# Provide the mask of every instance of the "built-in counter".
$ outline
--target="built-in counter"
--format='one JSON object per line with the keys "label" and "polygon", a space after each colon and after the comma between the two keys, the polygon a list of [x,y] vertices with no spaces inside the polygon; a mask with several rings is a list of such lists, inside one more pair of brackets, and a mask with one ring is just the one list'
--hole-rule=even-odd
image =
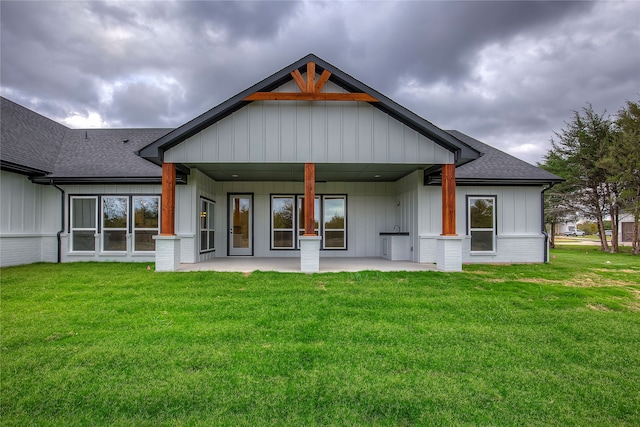
{"label": "built-in counter", "polygon": [[409,232],[379,232],[382,240],[382,257],[391,260],[411,260],[410,239]]}

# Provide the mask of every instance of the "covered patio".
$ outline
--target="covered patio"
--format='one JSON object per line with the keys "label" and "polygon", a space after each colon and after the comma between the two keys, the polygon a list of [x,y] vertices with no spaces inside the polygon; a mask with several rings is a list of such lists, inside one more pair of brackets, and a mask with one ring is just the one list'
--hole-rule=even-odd
{"label": "covered patio", "polygon": [[[272,271],[292,273],[300,273],[300,259],[291,257],[285,258],[239,257],[225,257],[197,263],[182,263],[178,270],[183,272],[196,271],[236,272],[249,273],[255,271]],[[437,271],[436,264],[422,264],[409,261],[393,261],[380,257],[353,258],[339,257],[320,258],[319,273],[372,271],[390,272],[395,271]]]}

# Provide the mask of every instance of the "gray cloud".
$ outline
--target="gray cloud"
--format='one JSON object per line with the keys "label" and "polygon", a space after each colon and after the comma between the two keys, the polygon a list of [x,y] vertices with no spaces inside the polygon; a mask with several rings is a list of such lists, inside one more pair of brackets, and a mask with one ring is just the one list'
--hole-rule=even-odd
{"label": "gray cloud", "polygon": [[0,6],[0,80],[2,95],[60,121],[73,117],[99,117],[107,126],[172,127],[182,124],[312,51],[326,60],[443,128],[455,128],[533,163],[547,150],[549,138],[571,117],[571,112],[591,102],[595,108],[613,113],[628,100],[640,97],[640,31],[638,24],[640,2],[234,2],[202,1],[123,2],[65,1],[21,2],[1,1]]}

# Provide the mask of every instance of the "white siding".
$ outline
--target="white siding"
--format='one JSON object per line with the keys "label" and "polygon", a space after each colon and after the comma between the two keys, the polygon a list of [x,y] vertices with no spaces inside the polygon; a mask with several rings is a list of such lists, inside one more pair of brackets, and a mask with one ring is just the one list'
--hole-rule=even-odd
{"label": "white siding", "polygon": [[[540,195],[542,187],[490,186],[458,186],[456,190],[456,230],[459,235],[466,236],[463,242],[463,262],[478,263],[494,262],[501,263],[532,262],[543,262],[545,240],[542,233]],[[496,253],[488,255],[470,254],[470,240],[467,234],[467,195],[477,195],[496,196],[497,244]],[[440,186],[420,186],[419,222],[420,250],[419,262],[427,263],[434,262],[436,258],[436,240],[441,232],[441,215],[442,204]]]}
{"label": "white siding", "polygon": [[[381,255],[381,241],[379,233],[385,231],[393,231],[394,225],[398,224],[399,213],[396,204],[395,183],[353,183],[331,182],[316,184],[316,194],[320,195],[324,194],[347,195],[347,250],[322,250],[320,256],[325,257],[347,256],[352,257],[372,257]],[[300,182],[216,182],[215,187],[215,195],[211,198],[216,201],[216,248],[215,257],[223,257],[227,255],[228,207],[228,194],[247,193],[253,194],[254,248],[254,257],[299,257],[301,252],[294,250],[270,250],[270,207],[272,194],[304,194],[304,185]]]}
{"label": "white siding", "polygon": [[[431,164],[452,163],[453,154],[366,102],[255,101],[167,151],[164,156],[166,162],[203,163],[209,162],[232,163],[266,162],[277,163],[311,162],[320,163],[388,163]],[[324,90],[345,92],[331,83]],[[279,89],[292,91],[296,87],[289,84]]]}
{"label": "white siding", "polygon": [[5,171],[0,171],[0,266],[5,266],[25,264],[36,262],[57,262],[57,239],[56,234],[61,226],[61,193],[53,187],[34,184],[30,182],[26,176]]}

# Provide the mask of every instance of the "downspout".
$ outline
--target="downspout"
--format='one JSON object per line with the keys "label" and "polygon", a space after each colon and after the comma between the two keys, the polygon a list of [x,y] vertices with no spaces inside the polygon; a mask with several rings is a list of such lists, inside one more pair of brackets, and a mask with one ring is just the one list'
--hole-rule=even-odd
{"label": "downspout", "polygon": [[65,207],[65,191],[53,182],[51,179],[49,184],[57,189],[61,192],[61,229],[57,233],[57,263],[61,263],[61,256],[62,248],[61,239],[61,235],[64,231],[65,217],[64,219]]}
{"label": "downspout", "polygon": [[545,229],[545,205],[544,198],[545,192],[549,190],[554,187],[555,183],[551,182],[548,186],[541,191],[541,225],[542,233],[544,237],[543,259],[544,263],[548,263],[548,250],[549,238],[548,234]]}

